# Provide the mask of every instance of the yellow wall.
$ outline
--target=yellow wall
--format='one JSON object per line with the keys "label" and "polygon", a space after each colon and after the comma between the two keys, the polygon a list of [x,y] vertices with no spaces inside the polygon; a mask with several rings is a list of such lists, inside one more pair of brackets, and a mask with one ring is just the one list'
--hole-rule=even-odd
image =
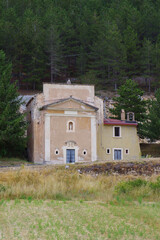
{"label": "yellow wall", "polygon": [[[136,126],[120,126],[121,128],[121,137],[113,137],[113,126],[111,125],[100,125],[98,128],[98,135],[97,133],[98,144],[97,148],[98,154],[100,160],[113,160],[114,148],[121,148],[122,150],[123,159],[121,160],[135,160],[139,159],[140,155],[140,150],[139,143]],[[106,149],[110,147],[110,154],[106,154]],[[126,154],[124,150],[129,149],[129,154]]]}

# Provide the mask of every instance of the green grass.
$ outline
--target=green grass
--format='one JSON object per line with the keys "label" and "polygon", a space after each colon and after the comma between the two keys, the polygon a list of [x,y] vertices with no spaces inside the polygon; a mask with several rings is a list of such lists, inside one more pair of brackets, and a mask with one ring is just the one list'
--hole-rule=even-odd
{"label": "green grass", "polygon": [[138,239],[151,240],[160,240],[160,203],[145,203],[123,202],[108,203],[108,204],[97,202],[75,201],[38,200],[32,200],[31,198],[24,200],[0,200],[0,239],[15,240],[19,239],[28,240],[33,239],[38,240],[48,240],[52,239],[65,240],[73,239],[82,240],[92,239],[96,240],[106,239],[121,240],[134,240]]}
{"label": "green grass", "polygon": [[103,174],[96,177],[88,174],[79,174],[75,168],[66,170],[64,166],[59,167],[48,167],[34,170],[22,167],[17,170],[12,170],[1,172],[0,177],[0,240],[48,240],[52,239],[63,240],[85,239],[96,240],[107,239],[120,240],[160,240],[160,176],[123,176],[114,176]]}
{"label": "green grass", "polygon": [[24,159],[14,158],[0,158],[0,166],[13,166],[18,165],[29,164],[29,162],[28,161]]}

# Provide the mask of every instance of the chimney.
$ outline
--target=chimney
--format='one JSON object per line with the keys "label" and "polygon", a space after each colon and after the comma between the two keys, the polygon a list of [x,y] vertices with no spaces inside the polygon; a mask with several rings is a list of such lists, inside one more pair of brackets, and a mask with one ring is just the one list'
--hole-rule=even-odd
{"label": "chimney", "polygon": [[123,108],[121,111],[121,120],[125,120],[125,110]]}

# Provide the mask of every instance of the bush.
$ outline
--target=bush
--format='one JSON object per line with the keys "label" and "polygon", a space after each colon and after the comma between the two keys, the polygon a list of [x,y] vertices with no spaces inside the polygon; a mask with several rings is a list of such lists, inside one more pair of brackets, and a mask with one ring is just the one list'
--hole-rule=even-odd
{"label": "bush", "polygon": [[151,182],[149,185],[152,190],[156,191],[160,191],[160,177],[158,177],[156,181],[157,182]]}
{"label": "bush", "polygon": [[147,181],[140,179],[136,179],[134,180],[124,181],[117,184],[117,186],[115,188],[115,192],[118,193],[127,193],[131,191],[136,188],[138,188],[142,186],[145,186],[147,183]]}
{"label": "bush", "polygon": [[5,192],[6,191],[6,187],[2,184],[0,184],[0,192]]}

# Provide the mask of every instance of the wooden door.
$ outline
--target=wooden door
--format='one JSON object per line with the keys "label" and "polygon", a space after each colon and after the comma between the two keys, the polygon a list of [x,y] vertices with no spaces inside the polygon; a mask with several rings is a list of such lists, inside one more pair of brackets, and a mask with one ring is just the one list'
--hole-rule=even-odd
{"label": "wooden door", "polygon": [[122,158],[122,154],[120,149],[115,149],[114,152],[114,160],[121,160]]}
{"label": "wooden door", "polygon": [[66,152],[67,150],[66,155],[66,162],[69,163],[74,163],[75,161],[75,149],[67,149]]}

